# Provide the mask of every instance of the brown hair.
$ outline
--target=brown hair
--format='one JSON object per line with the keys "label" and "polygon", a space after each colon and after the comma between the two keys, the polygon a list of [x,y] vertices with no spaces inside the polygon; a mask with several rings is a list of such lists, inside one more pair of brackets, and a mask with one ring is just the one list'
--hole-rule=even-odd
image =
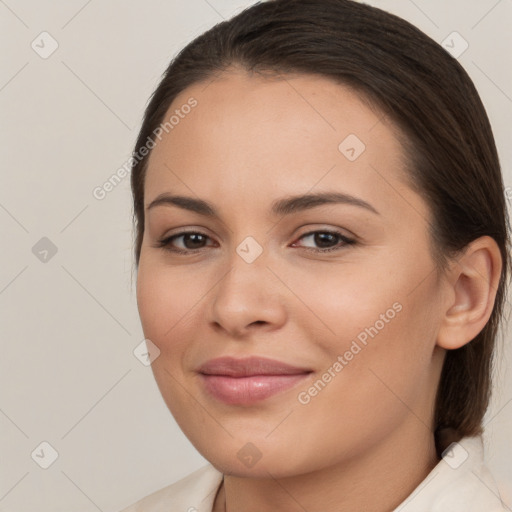
{"label": "brown hair", "polygon": [[[483,433],[482,421],[490,399],[494,347],[503,310],[509,273],[509,224],[499,161],[491,128],[485,109],[471,80],[461,65],[437,43],[405,20],[374,7],[349,0],[272,0],[254,4],[231,19],[218,24],[189,43],[171,62],[146,109],[136,148],[142,148],[158,128],[176,96],[189,86],[212,78],[234,66],[249,72],[283,74],[315,74],[351,87],[393,121],[405,137],[400,138],[409,163],[407,171],[411,186],[421,193],[430,206],[433,218],[430,228],[433,257],[439,271],[469,243],[480,236],[489,235],[498,243],[504,264],[491,317],[481,332],[469,344],[447,352],[437,393],[433,426],[439,455],[449,439],[443,441],[443,432],[454,432],[452,440]],[[144,227],[144,182],[148,155],[133,161],[131,181],[134,204],[134,222],[136,226],[135,259],[138,268]]]}

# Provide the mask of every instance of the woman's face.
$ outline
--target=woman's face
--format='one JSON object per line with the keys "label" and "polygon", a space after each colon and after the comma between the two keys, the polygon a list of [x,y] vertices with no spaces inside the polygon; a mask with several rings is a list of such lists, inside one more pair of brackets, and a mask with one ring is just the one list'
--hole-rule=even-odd
{"label": "woman's face", "polygon": [[[224,473],[275,477],[306,473],[374,453],[378,446],[394,449],[416,439],[431,440],[431,415],[444,352],[436,343],[443,289],[429,252],[428,225],[430,213],[424,200],[406,185],[404,158],[391,126],[347,88],[318,76],[299,76],[273,81],[235,71],[210,83],[191,86],[176,98],[164,120],[175,114],[173,125],[152,150],[145,183],[145,208],[162,195],[190,197],[190,202],[161,201],[145,211],[145,227],[137,281],[137,298],[144,334],[161,352],[151,365],[163,398],[184,433],[203,456]],[[227,356],[238,359],[254,356],[276,360],[296,368],[292,376],[279,369],[250,365],[242,378],[231,366],[213,369],[207,378],[199,368],[210,360]],[[333,201],[290,199],[317,194],[332,194]]]}

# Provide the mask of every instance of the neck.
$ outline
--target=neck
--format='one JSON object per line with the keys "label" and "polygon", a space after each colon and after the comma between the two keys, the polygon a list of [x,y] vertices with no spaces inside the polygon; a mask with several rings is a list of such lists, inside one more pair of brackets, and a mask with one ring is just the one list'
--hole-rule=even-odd
{"label": "neck", "polygon": [[[380,442],[370,446],[355,458],[322,468],[316,471],[282,478],[244,478],[226,475],[217,495],[213,512],[302,512],[306,510],[321,510],[327,512],[362,510],[366,512],[380,512],[392,510],[405,500],[426,477],[439,461],[436,453],[434,435],[415,417],[411,414],[408,419],[414,428],[397,429],[392,435],[385,438]],[[404,430],[411,432],[408,436]],[[272,474],[271,467],[268,472]]]}

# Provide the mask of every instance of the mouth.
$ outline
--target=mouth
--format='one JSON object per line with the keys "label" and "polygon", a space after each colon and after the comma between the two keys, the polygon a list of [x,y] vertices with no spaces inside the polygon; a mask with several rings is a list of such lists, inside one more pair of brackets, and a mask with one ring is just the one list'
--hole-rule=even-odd
{"label": "mouth", "polygon": [[204,389],[214,398],[226,404],[233,405],[248,405],[265,400],[279,393],[292,388],[304,380],[313,372],[309,369],[290,365],[280,361],[261,357],[252,357],[241,359],[229,357],[224,357],[211,360],[199,368],[198,372]]}

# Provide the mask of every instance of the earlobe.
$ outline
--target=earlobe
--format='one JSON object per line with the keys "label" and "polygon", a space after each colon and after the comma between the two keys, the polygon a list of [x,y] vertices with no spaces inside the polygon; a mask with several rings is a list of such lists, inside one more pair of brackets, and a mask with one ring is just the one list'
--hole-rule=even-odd
{"label": "earlobe", "polygon": [[465,249],[462,254],[455,259],[447,275],[448,299],[443,311],[443,317],[438,334],[437,345],[448,350],[460,348],[475,338],[481,331],[489,320],[494,304],[502,268],[502,260],[499,248],[495,240],[488,236],[483,236],[470,243]]}

